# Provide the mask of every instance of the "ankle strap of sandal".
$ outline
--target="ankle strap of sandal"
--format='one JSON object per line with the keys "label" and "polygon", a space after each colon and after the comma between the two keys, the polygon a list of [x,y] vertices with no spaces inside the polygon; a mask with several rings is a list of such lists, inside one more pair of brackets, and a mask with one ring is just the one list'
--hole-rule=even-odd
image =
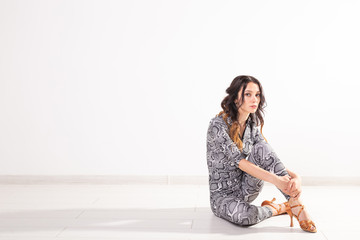
{"label": "ankle strap of sandal", "polygon": [[[290,206],[290,203],[289,205],[291,209],[297,207],[301,207],[297,215],[297,217],[300,217],[301,212],[304,210],[304,205],[300,204],[294,205],[295,206]],[[296,216],[295,213],[294,215]]]}

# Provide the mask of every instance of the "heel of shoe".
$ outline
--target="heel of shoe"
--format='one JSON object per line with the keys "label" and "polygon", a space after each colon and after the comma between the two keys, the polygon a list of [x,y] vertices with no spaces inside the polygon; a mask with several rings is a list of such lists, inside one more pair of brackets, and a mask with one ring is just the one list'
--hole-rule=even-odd
{"label": "heel of shoe", "polygon": [[290,227],[293,227],[293,213],[292,213],[290,205],[286,202],[285,205],[287,214],[290,216],[291,223],[290,221]]}
{"label": "heel of shoe", "polygon": [[287,212],[290,217],[290,227],[293,227],[293,215],[291,211],[292,210],[288,211]]}
{"label": "heel of shoe", "polygon": [[274,207],[270,205],[277,199],[275,198],[274,198],[270,201],[263,201],[261,205],[262,206],[269,205],[274,208]]}
{"label": "heel of shoe", "polygon": [[272,214],[274,215],[272,216],[282,215],[280,214],[285,214],[285,212],[281,211],[281,205],[279,204],[274,203],[274,202],[276,199],[277,198],[273,198],[271,201],[267,201],[267,200],[262,202],[261,206],[267,206],[272,208],[277,212]]}

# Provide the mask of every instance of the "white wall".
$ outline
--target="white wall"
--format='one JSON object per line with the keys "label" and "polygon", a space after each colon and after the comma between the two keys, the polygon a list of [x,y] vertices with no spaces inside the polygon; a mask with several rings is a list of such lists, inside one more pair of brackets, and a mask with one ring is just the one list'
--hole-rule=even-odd
{"label": "white wall", "polygon": [[210,119],[218,113],[226,89],[234,77],[243,74],[253,75],[262,82],[267,100],[264,134],[278,155],[288,167],[304,176],[359,176],[358,138],[360,131],[357,125],[360,119],[358,93],[360,85],[359,78],[360,35],[358,30],[360,2],[356,1],[149,1],[72,1],[6,1],[0,0],[0,174],[64,174],[207,175],[206,156],[206,133]]}

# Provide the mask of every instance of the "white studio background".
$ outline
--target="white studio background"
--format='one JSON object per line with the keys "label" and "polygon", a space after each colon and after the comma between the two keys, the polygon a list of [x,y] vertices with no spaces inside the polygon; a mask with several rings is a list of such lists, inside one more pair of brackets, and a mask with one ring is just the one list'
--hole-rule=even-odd
{"label": "white studio background", "polygon": [[360,35],[358,30],[360,2],[354,1],[164,1],[133,0],[123,1],[73,1],[28,1],[0,0],[0,175],[65,175],[69,174],[90,175],[207,175],[206,156],[206,133],[210,119],[221,110],[220,103],[225,95],[225,90],[237,75],[248,74],[258,78],[263,86],[267,103],[263,133],[286,166],[304,176],[359,176],[358,138],[360,131],[356,124],[360,121],[358,93],[360,85],[359,78]]}

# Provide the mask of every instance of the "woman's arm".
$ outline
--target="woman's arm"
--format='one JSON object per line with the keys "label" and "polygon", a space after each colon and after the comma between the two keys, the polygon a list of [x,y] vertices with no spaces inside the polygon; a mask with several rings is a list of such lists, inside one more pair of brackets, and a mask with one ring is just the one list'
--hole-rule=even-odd
{"label": "woman's arm", "polygon": [[287,190],[286,189],[290,180],[291,179],[287,176],[278,176],[261,168],[260,167],[245,159],[241,159],[239,163],[239,168],[243,171],[255,177],[264,181],[272,183],[282,191],[288,194]]}

